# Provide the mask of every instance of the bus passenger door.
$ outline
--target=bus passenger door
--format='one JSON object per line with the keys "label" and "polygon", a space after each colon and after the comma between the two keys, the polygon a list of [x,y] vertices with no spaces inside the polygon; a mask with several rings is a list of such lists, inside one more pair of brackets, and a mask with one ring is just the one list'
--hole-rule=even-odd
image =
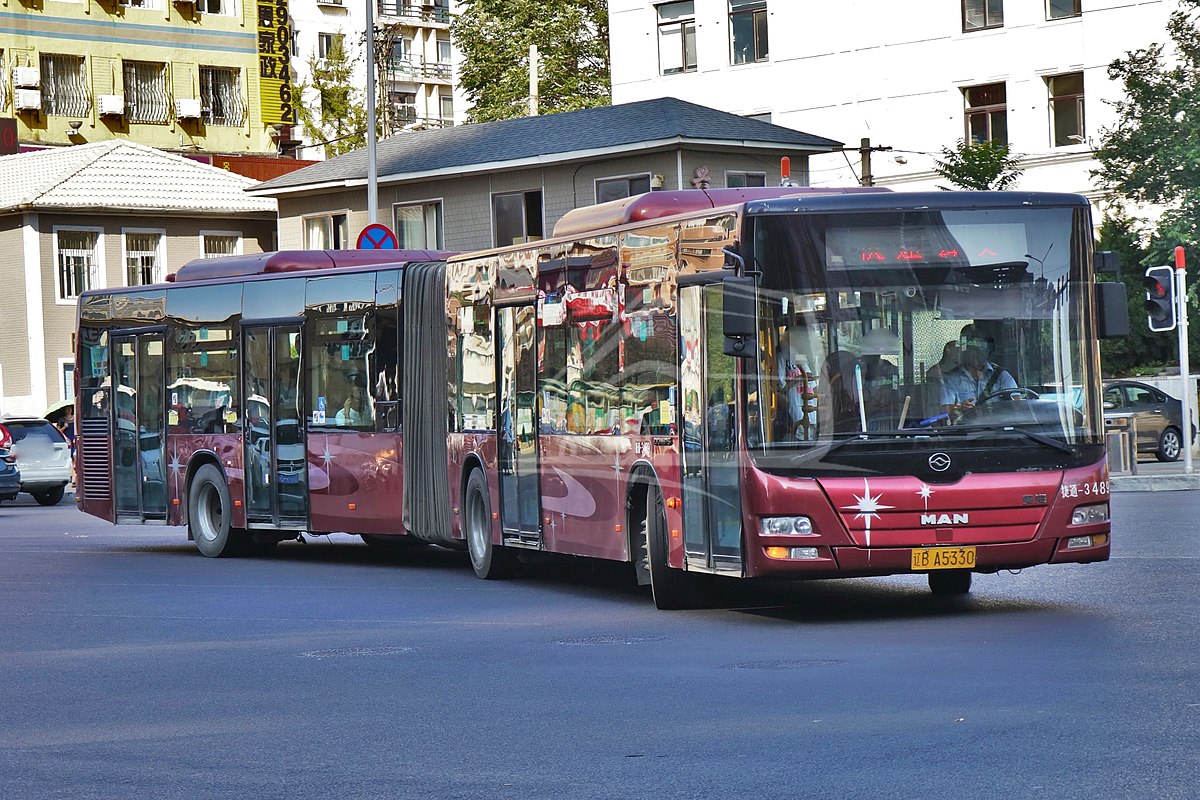
{"label": "bus passenger door", "polygon": [[735,399],[735,359],[723,353],[721,289],[719,285],[680,287],[680,357],[682,489],[684,524],[684,545],[688,566],[697,570],[740,575],[742,570],[741,502],[737,440],[738,432]]}
{"label": "bus passenger door", "polygon": [[164,336],[161,330],[151,332],[113,336],[112,374],[115,386],[113,437],[113,462],[117,522],[126,524],[165,520],[167,507],[165,472]]}
{"label": "bus passenger door", "polygon": [[540,484],[538,466],[538,433],[536,407],[536,312],[534,306],[497,308],[496,317],[500,395],[497,442],[500,483],[500,517],[505,544],[533,547],[541,547],[540,508]]}
{"label": "bus passenger door", "polygon": [[248,527],[302,530],[308,527],[305,420],[301,407],[301,329],[297,323],[267,326],[243,327],[244,381],[242,400],[246,519]]}

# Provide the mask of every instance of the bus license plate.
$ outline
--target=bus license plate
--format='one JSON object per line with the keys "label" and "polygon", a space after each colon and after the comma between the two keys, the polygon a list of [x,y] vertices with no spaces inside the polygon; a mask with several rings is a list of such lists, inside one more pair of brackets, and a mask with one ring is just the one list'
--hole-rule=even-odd
{"label": "bus license plate", "polygon": [[915,571],[921,571],[941,569],[973,569],[976,564],[976,547],[931,547],[911,550],[911,569]]}

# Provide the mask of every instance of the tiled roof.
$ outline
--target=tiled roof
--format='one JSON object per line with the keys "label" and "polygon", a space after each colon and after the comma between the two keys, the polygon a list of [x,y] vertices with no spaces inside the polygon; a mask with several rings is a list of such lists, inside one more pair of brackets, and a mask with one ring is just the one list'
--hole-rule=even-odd
{"label": "tiled roof", "polygon": [[[825,152],[841,146],[840,142],[672,98],[650,100],[563,113],[400,134],[379,142],[376,151],[378,177],[418,177],[440,173],[468,171],[495,165],[570,161],[598,151],[606,154],[623,149],[631,151],[654,143],[688,142]],[[251,193],[271,195],[280,190],[366,180],[367,154],[365,147],[257,185]]]}
{"label": "tiled roof", "polygon": [[108,141],[43,150],[0,157],[0,213],[29,209],[125,210],[167,213],[218,214],[276,212],[276,202],[272,199],[247,196],[245,190],[256,183],[253,179],[147,146],[123,140]]}

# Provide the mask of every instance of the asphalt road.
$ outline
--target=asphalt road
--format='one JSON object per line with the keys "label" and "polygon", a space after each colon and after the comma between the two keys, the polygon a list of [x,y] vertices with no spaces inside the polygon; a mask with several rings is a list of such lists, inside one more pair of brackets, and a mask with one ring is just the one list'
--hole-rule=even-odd
{"label": "asphalt road", "polygon": [[478,582],[462,554],[433,549],[386,557],[348,537],[281,546],[271,557],[211,561],[196,554],[181,529],[113,527],[83,516],[67,503],[50,510],[27,503],[0,506],[0,778],[1,798],[844,798],[1194,798],[1200,795],[1200,537],[1196,533],[1200,492],[1117,495],[1113,560],[1101,565],[1040,567],[1015,575],[977,576],[970,600],[938,602],[916,576],[721,590],[706,610],[658,613],[622,570],[573,559],[540,566],[522,580]]}

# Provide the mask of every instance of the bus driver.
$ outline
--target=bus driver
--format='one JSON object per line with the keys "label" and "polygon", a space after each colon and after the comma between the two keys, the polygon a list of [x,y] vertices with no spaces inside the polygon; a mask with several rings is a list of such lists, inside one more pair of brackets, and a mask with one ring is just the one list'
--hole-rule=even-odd
{"label": "bus driver", "polygon": [[971,323],[961,330],[959,341],[960,361],[958,366],[942,375],[941,409],[953,421],[994,393],[1017,388],[1016,382],[1008,371],[989,361],[994,348],[994,340],[980,331]]}

